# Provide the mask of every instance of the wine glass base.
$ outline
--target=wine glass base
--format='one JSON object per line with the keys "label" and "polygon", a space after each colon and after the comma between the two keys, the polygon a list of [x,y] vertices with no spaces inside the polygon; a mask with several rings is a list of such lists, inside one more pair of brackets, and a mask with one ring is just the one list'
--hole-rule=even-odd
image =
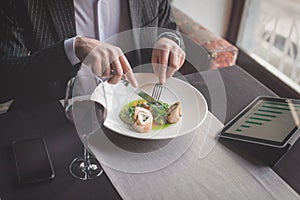
{"label": "wine glass base", "polygon": [[71,162],[69,167],[69,171],[73,177],[77,178],[81,180],[88,180],[96,178],[100,176],[103,172],[103,171],[99,163],[95,158],[91,157],[87,160],[82,159],[84,158],[76,158]]}

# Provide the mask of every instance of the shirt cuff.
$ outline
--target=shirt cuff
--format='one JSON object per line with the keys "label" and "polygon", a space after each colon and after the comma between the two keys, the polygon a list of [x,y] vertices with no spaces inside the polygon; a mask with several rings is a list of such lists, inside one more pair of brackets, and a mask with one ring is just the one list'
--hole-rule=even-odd
{"label": "shirt cuff", "polygon": [[76,55],[75,50],[75,41],[77,37],[81,37],[80,36],[76,36],[65,40],[64,43],[64,49],[67,56],[67,57],[72,65],[76,65],[76,64],[80,63],[80,61]]}
{"label": "shirt cuff", "polygon": [[178,44],[180,46],[181,44],[180,39],[175,33],[169,32],[166,32],[162,33],[158,36],[156,40],[158,40],[163,37],[165,37],[172,40]]}

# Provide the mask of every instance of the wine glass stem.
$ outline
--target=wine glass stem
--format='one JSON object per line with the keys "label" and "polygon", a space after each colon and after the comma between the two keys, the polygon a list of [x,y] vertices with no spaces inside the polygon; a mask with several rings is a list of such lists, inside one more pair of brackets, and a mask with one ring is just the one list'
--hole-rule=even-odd
{"label": "wine glass stem", "polygon": [[86,165],[89,159],[89,154],[86,148],[84,146],[83,150],[84,148],[84,163],[86,163]]}
{"label": "wine glass stem", "polygon": [[88,172],[91,170],[93,170],[93,168],[90,162],[91,155],[90,154],[86,148],[84,146],[84,155],[83,159],[85,171]]}

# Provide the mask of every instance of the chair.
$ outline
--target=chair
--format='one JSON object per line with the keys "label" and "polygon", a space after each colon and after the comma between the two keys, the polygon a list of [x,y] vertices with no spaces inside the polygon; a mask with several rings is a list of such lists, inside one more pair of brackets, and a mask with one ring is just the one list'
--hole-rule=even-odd
{"label": "chair", "polygon": [[175,7],[173,5],[173,13],[175,17],[180,30],[184,34],[188,36],[192,39],[198,44],[206,49],[210,57],[210,69],[216,69],[230,66],[235,65],[238,53],[238,48],[233,45],[224,39],[217,36],[211,32],[191,18]]}

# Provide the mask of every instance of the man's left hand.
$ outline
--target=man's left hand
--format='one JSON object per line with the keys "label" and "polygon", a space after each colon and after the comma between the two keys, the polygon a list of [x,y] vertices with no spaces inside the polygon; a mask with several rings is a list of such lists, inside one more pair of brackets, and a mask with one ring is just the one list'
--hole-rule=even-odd
{"label": "man's left hand", "polygon": [[172,77],[176,71],[178,71],[182,66],[185,60],[185,53],[176,42],[172,40],[165,37],[163,37],[156,41],[152,54],[152,62],[153,68],[155,75],[159,77],[159,83],[164,84],[168,78]]}

